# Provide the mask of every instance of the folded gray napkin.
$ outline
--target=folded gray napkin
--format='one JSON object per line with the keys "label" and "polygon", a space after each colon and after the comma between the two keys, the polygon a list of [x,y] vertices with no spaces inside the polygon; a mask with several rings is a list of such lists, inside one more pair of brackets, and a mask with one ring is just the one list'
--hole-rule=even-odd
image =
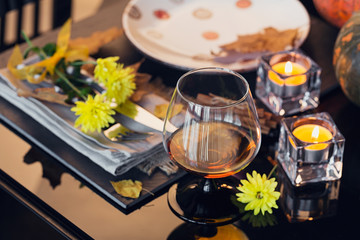
{"label": "folded gray napkin", "polygon": [[[109,140],[101,133],[95,133],[88,135],[73,127],[76,117],[68,106],[43,101],[30,97],[19,97],[16,92],[16,88],[8,80],[9,75],[4,70],[0,74],[0,95],[13,105],[18,108],[38,122],[62,140],[87,157],[92,161],[113,175],[119,175],[124,173],[141,163],[142,168],[152,168],[158,166],[172,166],[162,146],[162,137],[159,132],[143,140],[127,142],[115,143]],[[158,104],[166,102],[166,100],[154,94],[150,94],[146,96],[146,105],[142,107],[149,109],[153,108]],[[22,84],[32,85],[24,80]],[[171,167],[173,171],[175,167]],[[148,173],[151,170],[147,169]]]}

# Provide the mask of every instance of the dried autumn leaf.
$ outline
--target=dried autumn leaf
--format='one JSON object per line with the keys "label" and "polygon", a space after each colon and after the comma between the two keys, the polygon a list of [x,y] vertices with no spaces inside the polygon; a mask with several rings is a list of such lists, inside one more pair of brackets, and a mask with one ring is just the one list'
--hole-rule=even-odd
{"label": "dried autumn leaf", "polygon": [[137,89],[130,98],[131,100],[135,102],[139,102],[142,98],[145,95],[149,93],[148,91],[144,90],[139,90]]}
{"label": "dried autumn leaf", "polygon": [[298,33],[298,29],[289,29],[282,31],[276,29],[272,27],[267,27],[258,33],[246,35],[239,35],[237,40],[228,44],[223,45],[220,47],[227,51],[234,51],[244,53],[261,52],[266,51],[275,52],[285,50],[286,48],[290,48],[294,47],[294,43],[297,37]]}
{"label": "dried autumn leaf", "polygon": [[142,189],[142,182],[136,180],[134,181],[130,179],[128,180],[123,180],[116,182],[110,181],[110,182],[117,193],[125,197],[134,198],[138,198]]}
{"label": "dried autumn leaf", "polygon": [[[160,105],[156,105],[154,111],[154,115],[158,117],[159,118],[164,119],[166,116],[167,111],[168,107],[168,104],[158,104]],[[170,118],[176,115],[181,112],[183,106],[180,104],[176,104],[172,110]]]}
{"label": "dried autumn leaf", "polygon": [[67,106],[69,105],[64,101],[67,97],[67,96],[56,92],[54,88],[38,88],[34,89],[29,86],[26,82],[17,78],[7,69],[2,69],[1,68],[0,73],[1,74],[7,78],[16,89],[18,97],[19,96],[24,97],[29,98],[27,97],[32,97],[40,100],[61,104]]}
{"label": "dried autumn leaf", "polygon": [[[149,80],[151,79],[151,75],[150,74],[142,73],[138,73],[137,71],[135,79],[136,86],[136,90],[132,96],[131,95],[131,100],[135,102],[137,102],[141,100],[143,96],[149,92]],[[142,61],[141,61],[137,64],[136,64],[129,66],[133,68],[136,70],[138,69],[138,65],[142,63]]]}
{"label": "dried autumn leaf", "polygon": [[119,37],[123,34],[123,29],[118,29],[117,27],[113,27],[103,31],[98,31],[91,34],[90,36],[86,37],[79,37],[75,39],[71,39],[69,45],[71,48],[75,47],[86,46],[89,50],[89,54],[93,54],[97,53],[100,47],[114,40]]}
{"label": "dried autumn leaf", "polygon": [[63,94],[57,93],[54,88],[38,88],[34,90],[34,92],[33,96],[36,98],[50,102],[53,102],[61,104],[66,105],[65,101],[67,98],[67,96]]}
{"label": "dried autumn leaf", "polygon": [[103,133],[106,137],[112,141],[117,141],[119,137],[119,136],[123,135],[127,135],[129,133],[129,129],[125,128],[125,127],[118,123],[113,125],[107,129],[103,131]]}

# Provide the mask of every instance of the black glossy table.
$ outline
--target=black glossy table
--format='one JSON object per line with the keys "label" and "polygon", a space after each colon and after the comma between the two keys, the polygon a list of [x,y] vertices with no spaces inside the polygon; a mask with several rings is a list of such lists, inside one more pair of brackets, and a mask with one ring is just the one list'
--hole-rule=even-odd
{"label": "black glossy table", "polygon": [[[68,145],[55,137],[44,128],[24,115],[5,100],[0,97],[0,114],[1,118],[0,133],[0,239],[77,239],[190,239],[194,232],[212,235],[210,230],[184,223],[173,214],[167,204],[166,194],[167,186],[155,195],[125,214],[105,196],[75,172],[59,161],[59,157],[68,160],[82,157]],[[311,14],[311,31],[308,38],[302,46],[302,50],[316,61],[322,69],[322,87],[321,104],[314,112],[329,112],[346,139],[344,159],[343,177],[339,183],[339,196],[332,206],[331,213],[321,211],[318,215],[330,215],[310,221],[295,221],[290,223],[283,208],[274,211],[275,225],[263,227],[254,227],[247,220],[235,222],[234,226],[252,239],[345,239],[357,236],[360,196],[360,139],[360,129],[358,125],[360,117],[360,108],[351,103],[343,94],[336,81],[331,63],[333,46],[338,30],[328,24],[317,15],[312,6],[308,6]],[[113,26],[121,26],[120,14],[127,1],[120,1],[103,9],[94,16],[74,24],[72,37],[86,36],[97,30],[103,30]],[[117,55],[127,64],[134,63],[143,57],[124,36],[101,48],[97,55],[103,57]],[[260,152],[247,171],[254,169],[266,173],[273,167],[268,160],[272,158],[276,147],[278,132],[274,131],[269,135],[264,137]],[[146,59],[140,70],[160,78],[167,84],[173,86],[180,75],[185,72],[167,67],[150,59]],[[34,39],[34,44],[41,45],[56,38],[57,31],[53,31]],[[242,73],[250,84],[253,91],[256,77],[255,72]],[[4,67],[10,54],[10,50],[0,54],[0,68]],[[293,193],[300,197],[310,197],[300,190]]]}

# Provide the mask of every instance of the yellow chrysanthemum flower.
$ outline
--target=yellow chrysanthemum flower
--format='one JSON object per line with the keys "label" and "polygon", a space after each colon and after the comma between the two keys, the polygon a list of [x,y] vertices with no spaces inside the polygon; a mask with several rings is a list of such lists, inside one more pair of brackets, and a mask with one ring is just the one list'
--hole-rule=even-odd
{"label": "yellow chrysanthemum flower", "polygon": [[75,112],[75,115],[79,115],[75,122],[75,127],[81,126],[81,130],[84,132],[92,132],[96,131],[100,132],[103,127],[108,127],[109,123],[113,123],[116,121],[110,116],[116,113],[111,107],[109,102],[104,100],[104,96],[99,94],[93,98],[90,94],[85,102],[81,101],[77,101],[75,107],[71,108],[71,111]]}
{"label": "yellow chrysanthemum flower", "polygon": [[135,75],[134,73],[133,75],[133,69],[129,68],[122,68],[122,66],[118,67],[116,71],[114,71],[104,84],[106,88],[106,92],[105,94],[109,99],[113,99],[117,104],[121,104],[132,95],[136,87],[136,85],[134,81]]}
{"label": "yellow chrysanthemum flower", "polygon": [[245,207],[246,211],[250,210],[254,210],[254,215],[256,215],[261,211],[264,216],[266,211],[272,214],[272,208],[278,208],[276,201],[280,196],[280,192],[274,190],[276,189],[277,183],[274,178],[268,179],[265,174],[261,175],[255,171],[253,171],[252,176],[247,172],[247,180],[241,180],[242,186],[236,188],[242,192],[236,194],[238,198],[237,200],[243,203],[248,203]]}
{"label": "yellow chrysanthemum flower", "polygon": [[117,62],[119,59],[119,57],[108,57],[106,58],[98,58],[96,62],[97,62],[97,64],[94,70],[94,74],[95,78],[99,80],[100,83],[104,83],[105,84],[107,80],[113,73],[117,68],[118,64]]}
{"label": "yellow chrysanthemum flower", "polygon": [[128,67],[126,68],[123,67],[123,64],[117,64],[116,61],[120,58],[116,57],[107,57],[109,58],[101,59],[97,59],[97,65],[94,70],[96,79],[105,86],[106,90],[105,96],[109,99],[114,100],[117,104],[121,104],[132,95],[136,87],[134,70]]}

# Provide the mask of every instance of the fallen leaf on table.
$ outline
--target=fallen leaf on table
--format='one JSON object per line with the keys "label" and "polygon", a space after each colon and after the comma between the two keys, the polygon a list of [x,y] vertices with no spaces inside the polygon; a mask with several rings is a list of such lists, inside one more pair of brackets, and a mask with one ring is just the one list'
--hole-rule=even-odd
{"label": "fallen leaf on table", "polygon": [[55,91],[53,88],[38,88],[32,91],[28,91],[27,89],[23,88],[18,88],[17,91],[17,95],[21,97],[25,97],[26,98],[31,97],[50,102],[52,102],[68,106],[69,105],[65,103],[65,101],[67,98],[67,96],[56,92]]}
{"label": "fallen leaf on table", "polygon": [[297,29],[291,29],[280,31],[272,27],[269,27],[258,33],[246,35],[239,35],[236,41],[225,45],[221,46],[224,50],[231,51],[231,50],[244,53],[259,52],[267,51],[274,52],[285,50],[288,48],[294,48],[294,43],[296,39],[298,31]]}
{"label": "fallen leaf on table", "polygon": [[65,103],[65,99],[67,99],[67,96],[63,94],[57,93],[54,88],[37,88],[33,90],[26,82],[17,78],[13,75],[12,75],[8,69],[2,69],[1,68],[0,73],[8,79],[17,90],[17,95],[23,97],[32,97],[37,99],[60,104],[67,106],[69,105]]}
{"label": "fallen leaf on table", "polygon": [[134,181],[130,179],[128,180],[123,180],[116,182],[110,181],[110,182],[117,193],[124,197],[134,198],[138,198],[142,189],[142,182],[136,180]]}
{"label": "fallen leaf on table", "polygon": [[130,98],[131,100],[135,102],[139,102],[141,100],[143,96],[149,93],[149,91],[143,90],[139,90],[137,89]]}
{"label": "fallen leaf on table", "polygon": [[109,139],[112,141],[117,141],[120,136],[122,135],[126,135],[131,131],[120,124],[118,122],[107,129],[103,131],[104,135]]}
{"label": "fallen leaf on table", "polygon": [[[131,100],[135,102],[137,102],[141,100],[143,96],[149,92],[148,84],[150,79],[151,79],[151,75],[146,73],[141,73],[137,72],[136,75],[135,80],[136,86],[136,90],[132,96],[131,95]],[[132,67],[135,65],[132,65],[128,67]],[[135,68],[136,70],[138,69],[136,68]]]}
{"label": "fallen leaf on table", "polygon": [[67,96],[63,94],[57,93],[54,88],[38,88],[34,90],[34,94],[36,94],[36,98],[50,102],[55,102],[60,104],[64,104],[64,103],[67,98]]}
{"label": "fallen leaf on table", "polygon": [[100,47],[106,44],[119,37],[123,34],[123,29],[118,29],[117,27],[113,27],[104,31],[98,31],[93,33],[88,37],[80,37],[73,39],[70,40],[69,46],[73,48],[73,47],[86,46],[89,50],[89,54],[93,54],[97,53]]}
{"label": "fallen leaf on table", "polygon": [[[154,111],[154,115],[159,118],[164,119],[166,116],[167,111],[168,107],[169,104],[158,104],[160,105],[156,105]],[[181,111],[183,107],[181,104],[176,104],[174,108],[172,108],[173,110],[170,117],[172,117],[176,115],[181,112]]]}

